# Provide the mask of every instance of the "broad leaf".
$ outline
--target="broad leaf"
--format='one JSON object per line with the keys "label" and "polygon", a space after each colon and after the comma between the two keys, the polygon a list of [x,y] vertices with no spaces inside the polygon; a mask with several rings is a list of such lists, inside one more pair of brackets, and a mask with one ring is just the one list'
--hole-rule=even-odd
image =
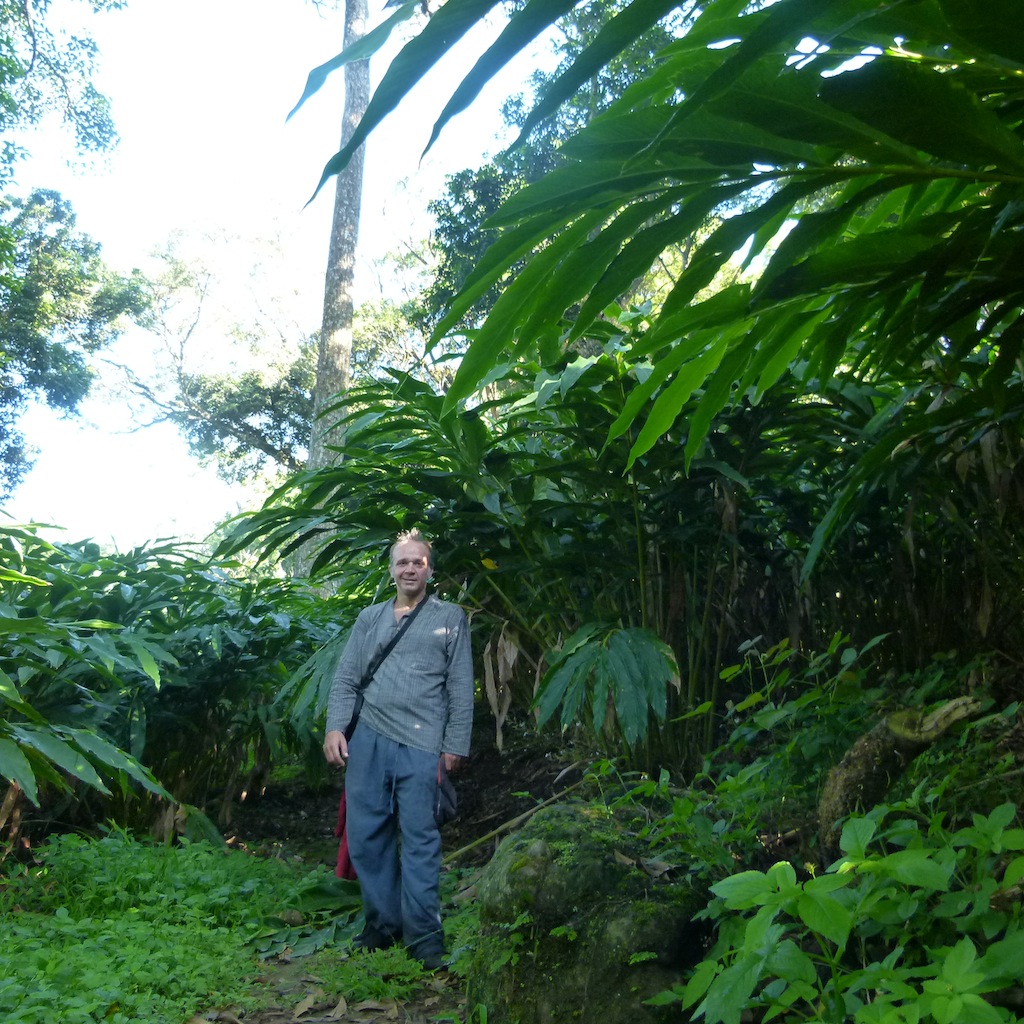
{"label": "broad leaf", "polygon": [[62,769],[102,793],[109,794],[109,790],[80,750],[76,750],[53,732],[38,728],[11,726],[11,733],[22,746],[30,747]]}
{"label": "broad leaf", "polygon": [[33,804],[38,805],[38,795],[36,779],[28,760],[17,743],[10,739],[0,737],[0,776],[6,777],[9,781],[17,784]]}

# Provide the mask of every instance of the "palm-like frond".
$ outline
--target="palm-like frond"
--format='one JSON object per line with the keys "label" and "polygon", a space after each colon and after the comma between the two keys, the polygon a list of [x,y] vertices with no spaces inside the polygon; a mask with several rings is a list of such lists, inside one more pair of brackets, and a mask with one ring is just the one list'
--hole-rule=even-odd
{"label": "palm-like frond", "polygon": [[[503,230],[434,332],[437,343],[514,263],[534,253],[526,270],[512,280],[471,342],[447,399],[447,409],[460,405],[508,356],[550,359],[604,326],[612,304],[672,244],[683,242],[716,210],[719,224],[696,248],[643,336],[628,336],[632,356],[652,359],[653,372],[613,425],[613,437],[637,424],[629,460],[640,458],[686,412],[685,461],[693,465],[716,415],[746,395],[758,396],[789,370],[807,391],[823,385],[843,366],[867,379],[894,374],[912,380],[931,375],[932,397],[943,395],[944,437],[976,419],[979,396],[1001,394],[1017,372],[1024,328],[1024,243],[1024,34],[1012,0],[923,0],[879,5],[871,0],[784,0],[763,8],[734,0],[713,0],[700,9],[687,32],[659,52],[649,74],[561,148],[567,163],[509,200],[492,223]],[[526,123],[529,128],[585,77],[625,48],[670,7],[633,0],[554,85]],[[889,453],[934,425],[926,402],[911,424],[903,417],[872,440],[877,451]],[[407,56],[428,64],[444,51],[427,27]],[[709,296],[707,288],[741,258],[749,276]],[[494,73],[517,52],[522,37],[511,33],[492,55]],[[472,17],[473,4],[452,0],[439,12],[449,19]],[[515,17],[539,20],[541,0],[532,0]],[[970,388],[950,387],[963,371],[969,374]],[[828,523],[841,521],[842,501]]]}

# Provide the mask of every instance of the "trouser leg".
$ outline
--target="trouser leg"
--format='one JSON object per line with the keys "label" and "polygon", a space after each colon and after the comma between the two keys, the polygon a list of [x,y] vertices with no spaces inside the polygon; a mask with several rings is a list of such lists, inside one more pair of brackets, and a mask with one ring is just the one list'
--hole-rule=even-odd
{"label": "trouser leg", "polygon": [[395,813],[392,766],[395,744],[362,725],[356,729],[350,744],[345,783],[347,810],[346,825],[350,855],[361,886],[365,919],[369,932],[385,940],[402,937],[402,887],[399,863],[397,820]]}
{"label": "trouser leg", "polygon": [[398,754],[395,784],[401,831],[401,889],[402,923],[405,944],[411,954],[421,959],[425,956],[443,953],[444,946],[440,912],[439,879],[441,863],[442,842],[433,814],[433,807],[437,784],[438,758],[435,754],[400,745]]}

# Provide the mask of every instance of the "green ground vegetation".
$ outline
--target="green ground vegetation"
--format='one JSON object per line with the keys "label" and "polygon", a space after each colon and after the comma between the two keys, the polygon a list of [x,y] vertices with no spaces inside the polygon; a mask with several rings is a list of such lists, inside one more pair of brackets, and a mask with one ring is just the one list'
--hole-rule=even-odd
{"label": "green ground vegetation", "polygon": [[425,982],[421,967],[398,950],[352,958],[342,950],[355,929],[358,911],[358,887],[334,878],[325,869],[183,840],[173,846],[142,841],[112,828],[101,836],[59,835],[40,848],[32,864],[6,864],[0,901],[6,936],[0,956],[0,1007],[5,1021],[38,1024],[58,1019],[69,1024],[146,1022],[172,1024],[215,1010],[253,1011],[280,998],[268,981],[268,957],[301,958],[303,975],[324,1002],[409,999]]}

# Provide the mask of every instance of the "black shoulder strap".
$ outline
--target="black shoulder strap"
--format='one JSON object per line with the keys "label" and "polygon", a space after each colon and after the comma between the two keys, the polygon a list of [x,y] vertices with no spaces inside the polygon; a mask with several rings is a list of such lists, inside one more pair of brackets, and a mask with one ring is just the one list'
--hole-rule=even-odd
{"label": "black shoulder strap", "polygon": [[370,664],[360,684],[360,689],[366,686],[394,648],[419,612],[429,599],[427,595],[405,616],[397,631]]}

